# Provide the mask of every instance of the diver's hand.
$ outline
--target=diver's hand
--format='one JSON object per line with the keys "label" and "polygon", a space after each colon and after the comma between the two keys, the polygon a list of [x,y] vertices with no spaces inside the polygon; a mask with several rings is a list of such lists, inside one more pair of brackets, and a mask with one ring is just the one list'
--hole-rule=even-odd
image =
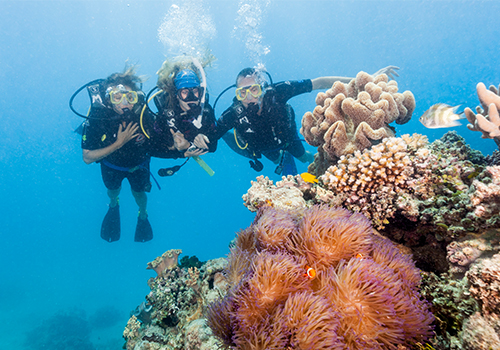
{"label": "diver's hand", "polygon": [[208,145],[210,142],[207,136],[202,134],[198,134],[195,138],[193,142],[193,143],[197,148],[204,149],[208,149]]}
{"label": "diver's hand", "polygon": [[381,74],[385,74],[391,79],[395,80],[395,77],[399,77],[399,76],[396,71],[397,70],[401,69],[400,68],[396,66],[388,66],[379,70],[373,74],[371,75],[374,77]]}
{"label": "diver's hand", "polygon": [[190,142],[185,139],[183,134],[180,131],[174,132],[171,128],[170,131],[173,137],[174,143],[175,148],[179,151],[181,151],[185,150],[190,147]]}
{"label": "diver's hand", "polygon": [[196,148],[194,150],[190,151],[189,150],[184,153],[184,156],[187,157],[200,156],[206,154],[208,151],[206,149],[202,149]]}
{"label": "diver's hand", "polygon": [[137,132],[139,125],[136,123],[130,122],[127,126],[125,122],[124,122],[119,125],[119,126],[116,143],[118,147],[121,147],[131,140],[139,135]]}

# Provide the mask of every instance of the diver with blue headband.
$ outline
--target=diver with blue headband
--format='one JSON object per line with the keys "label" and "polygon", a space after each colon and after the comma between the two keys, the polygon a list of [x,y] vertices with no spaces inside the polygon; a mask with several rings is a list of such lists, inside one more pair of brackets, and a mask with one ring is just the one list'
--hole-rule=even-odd
{"label": "diver with blue headband", "polygon": [[[161,91],[154,98],[158,113],[156,120],[157,127],[164,132],[169,131],[175,140],[180,140],[178,149],[186,157],[193,157],[199,161],[199,156],[209,152],[214,152],[217,148],[216,119],[212,108],[209,104],[203,69],[198,61],[194,58],[183,57],[173,61],[165,61],[158,73],[157,88]],[[171,147],[171,138],[165,138],[164,144],[158,144],[157,149]],[[162,176],[172,175],[170,172],[165,174],[158,173]],[[203,79],[199,80],[201,75]]]}

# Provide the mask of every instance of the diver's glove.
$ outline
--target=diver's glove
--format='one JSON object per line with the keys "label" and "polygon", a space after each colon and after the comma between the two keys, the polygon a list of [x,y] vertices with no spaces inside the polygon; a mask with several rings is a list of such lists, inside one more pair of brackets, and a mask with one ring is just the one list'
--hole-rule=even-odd
{"label": "diver's glove", "polygon": [[262,171],[264,166],[263,165],[259,160],[255,159],[254,161],[249,161],[250,165],[251,168],[258,172]]}

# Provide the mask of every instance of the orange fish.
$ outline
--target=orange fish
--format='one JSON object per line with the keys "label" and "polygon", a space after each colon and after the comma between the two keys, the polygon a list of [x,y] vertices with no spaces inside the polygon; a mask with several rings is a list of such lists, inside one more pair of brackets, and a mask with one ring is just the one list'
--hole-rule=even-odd
{"label": "orange fish", "polygon": [[317,177],[307,172],[300,174],[301,178],[306,182],[313,183],[318,183]]}
{"label": "orange fish", "polygon": [[364,257],[361,253],[357,253],[356,256],[356,258],[360,259],[364,259]]}
{"label": "orange fish", "polygon": [[316,276],[316,270],[308,266],[306,266],[306,274],[305,272],[304,277],[306,277],[310,279],[314,279]]}

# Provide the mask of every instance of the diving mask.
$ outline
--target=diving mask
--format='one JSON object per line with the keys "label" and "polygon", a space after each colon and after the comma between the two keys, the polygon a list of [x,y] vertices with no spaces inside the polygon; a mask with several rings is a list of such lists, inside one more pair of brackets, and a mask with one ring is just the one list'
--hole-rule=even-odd
{"label": "diving mask", "polygon": [[124,86],[120,84],[119,86],[113,87],[108,88],[107,94],[108,93],[109,94],[110,102],[114,105],[122,104],[124,101],[132,105],[137,103],[138,101],[138,95],[136,91],[127,90]]}
{"label": "diving mask", "polygon": [[182,88],[177,91],[177,95],[180,100],[184,102],[197,102],[201,99],[200,98],[203,93],[203,88],[199,87],[183,88]]}
{"label": "diving mask", "polygon": [[246,99],[249,92],[254,98],[259,98],[262,94],[262,88],[260,84],[251,84],[253,85],[241,87],[236,89],[235,94],[236,92],[236,98],[240,101],[242,101]]}

